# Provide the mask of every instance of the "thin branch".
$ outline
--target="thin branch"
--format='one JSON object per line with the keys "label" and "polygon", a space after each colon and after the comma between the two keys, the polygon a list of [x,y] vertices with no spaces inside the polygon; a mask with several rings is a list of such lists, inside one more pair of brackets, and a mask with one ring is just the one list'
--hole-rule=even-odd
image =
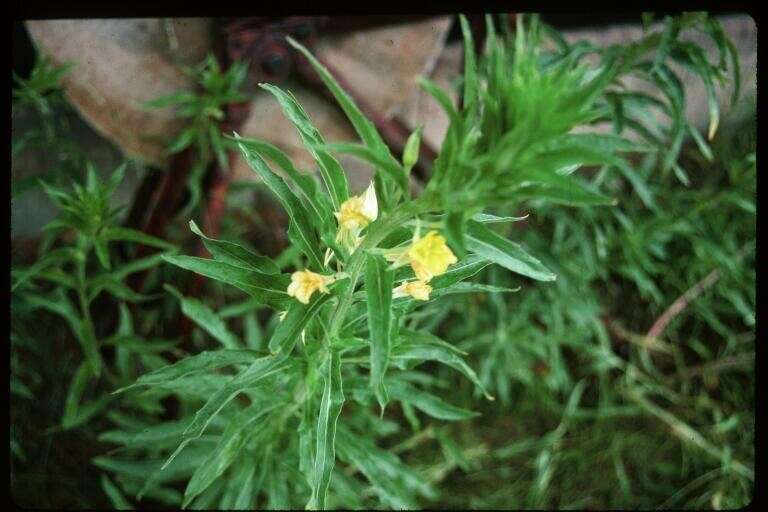
{"label": "thin branch", "polygon": [[715,284],[721,278],[721,273],[719,269],[715,269],[674,301],[667,309],[654,323],[647,333],[645,338],[656,339],[661,335],[668,324],[679,314],[686,309],[689,304],[698,297],[701,293]]}
{"label": "thin branch", "polygon": [[[714,269],[706,276],[674,301],[668,308],[654,323],[647,333],[645,337],[654,339],[659,337],[670,322],[679,314],[687,308],[687,306],[707,289],[714,285],[720,278],[722,274],[719,269]],[[752,244],[748,243],[741,248],[735,255],[736,261],[740,261],[746,254]]]}

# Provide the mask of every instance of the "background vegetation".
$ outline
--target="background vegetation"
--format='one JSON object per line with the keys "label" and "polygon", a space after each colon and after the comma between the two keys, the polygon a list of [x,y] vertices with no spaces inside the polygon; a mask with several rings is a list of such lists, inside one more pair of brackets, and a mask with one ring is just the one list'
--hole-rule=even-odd
{"label": "background vegetation", "polygon": [[[71,137],[58,80],[71,69],[54,67],[41,56],[29,78],[15,78],[13,113],[37,116],[30,129],[12,132],[13,158],[55,147],[64,157],[39,180],[13,180],[13,198],[40,186],[61,212],[45,229],[32,259],[12,247],[11,295],[11,485],[16,503],[32,507],[297,508],[318,503],[317,485],[304,451],[329,381],[319,377],[339,365],[346,398],[335,437],[335,458],[325,508],[737,508],[749,503],[754,491],[754,422],[756,119],[721,120],[715,91],[739,72],[734,49],[712,17],[694,13],[665,20],[665,27],[623,47],[597,48],[587,43],[567,44],[554,30],[527,17],[513,32],[491,33],[482,59],[465,63],[462,109],[443,103],[453,118],[429,187],[446,216],[437,219],[458,256],[475,253],[471,216],[481,212],[508,220],[485,225],[537,258],[513,272],[498,265],[478,265],[473,279],[402,316],[401,333],[429,332],[448,343],[451,351],[395,364],[390,402],[380,416],[381,397],[369,390],[364,326],[341,340],[339,362],[306,344],[296,349],[307,362],[306,381],[317,397],[293,425],[289,411],[263,404],[301,404],[291,369],[277,375],[268,387],[253,387],[211,419],[207,430],[190,442],[185,432],[209,398],[244,372],[252,354],[268,354],[280,323],[265,302],[206,273],[204,295],[184,297],[192,273],[182,269],[199,238],[187,231],[188,218],[199,219],[201,172],[214,158],[224,163],[234,142],[216,130],[221,105],[238,99],[243,67],[222,71],[210,60],[195,70],[201,92],[160,99],[154,106],[173,104],[194,123],[168,146],[171,153],[194,147],[202,168],[187,182],[189,202],[165,241],[123,226],[112,196],[131,165],[120,167],[102,184],[78,141]],[[305,247],[294,245],[271,261],[254,234],[265,227],[253,208],[254,200],[281,209],[261,184],[241,183],[231,188],[219,237],[237,244],[202,238],[216,260],[238,254],[271,276],[303,268]],[[701,134],[684,119],[685,98],[674,65],[692,70],[705,82],[710,99],[710,133]],[[383,168],[377,186],[380,197],[399,198],[391,164],[373,154],[380,149],[363,135],[366,157]],[[714,60],[682,36],[693,29],[708,34],[718,47]],[[557,138],[574,127],[605,127],[605,138]],[[639,75],[654,87],[654,94],[620,87],[620,78]],[[273,149],[248,140],[244,145],[290,172]],[[316,151],[361,153],[360,148],[304,140]],[[300,121],[302,110],[277,88],[271,91]],[[509,168],[531,173],[524,184],[510,182]],[[112,393],[137,382],[150,384],[149,391]],[[442,102],[445,95],[426,80],[422,85]],[[175,326],[186,317],[190,334],[183,337]],[[310,341],[324,329],[317,325],[307,329]],[[291,174],[297,187],[313,187]],[[145,276],[137,291],[131,280]]]}

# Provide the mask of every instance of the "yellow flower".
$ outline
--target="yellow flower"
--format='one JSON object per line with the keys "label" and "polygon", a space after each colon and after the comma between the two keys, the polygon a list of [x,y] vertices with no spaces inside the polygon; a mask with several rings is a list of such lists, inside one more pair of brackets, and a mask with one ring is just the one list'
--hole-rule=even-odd
{"label": "yellow flower", "polygon": [[449,265],[456,263],[457,259],[448,246],[444,237],[439,235],[437,231],[429,231],[425,237],[414,241],[406,253],[417,279],[426,283],[434,277],[445,273]]}
{"label": "yellow flower", "polygon": [[294,272],[291,277],[291,282],[287,289],[287,293],[301,302],[305,304],[309,303],[310,298],[314,292],[318,290],[322,293],[330,293],[326,286],[335,281],[335,277],[321,275],[308,270]]}
{"label": "yellow flower", "polygon": [[407,296],[411,296],[415,299],[425,301],[429,299],[429,295],[432,291],[432,287],[423,281],[417,280],[404,283],[394,289],[393,290],[393,298],[398,298]]}
{"label": "yellow flower", "polygon": [[339,224],[336,240],[346,247],[350,251],[354,250],[360,242],[359,232],[378,217],[378,207],[377,200],[373,183],[371,183],[362,196],[352,196],[341,204],[339,212],[334,213],[337,219]]}

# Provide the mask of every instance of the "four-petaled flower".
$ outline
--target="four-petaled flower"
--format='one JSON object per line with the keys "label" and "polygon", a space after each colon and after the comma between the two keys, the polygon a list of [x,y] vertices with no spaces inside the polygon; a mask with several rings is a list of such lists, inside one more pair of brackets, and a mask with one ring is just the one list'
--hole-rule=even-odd
{"label": "four-petaled flower", "polygon": [[327,285],[335,281],[335,276],[326,276],[307,270],[294,272],[291,277],[291,282],[287,289],[287,293],[304,304],[308,304],[313,293],[318,290],[322,293],[329,293]]}
{"label": "four-petaled flower", "polygon": [[398,254],[399,250],[387,256],[390,261],[395,261],[395,267],[402,265],[404,260],[410,264],[418,280],[427,283],[434,277],[445,273],[449,265],[456,263],[457,259],[446,243],[446,239],[435,230],[429,232],[423,238],[415,237],[411,245],[404,253]]}
{"label": "four-petaled flower", "polygon": [[360,232],[371,222],[377,219],[378,215],[378,205],[375,190],[372,182],[361,196],[352,196],[341,204],[339,212],[335,213],[339,225],[336,240],[349,250],[352,251],[359,245],[361,239],[359,236]]}
{"label": "four-petaled flower", "polygon": [[409,296],[422,301],[427,301],[432,290],[431,286],[424,282],[416,279],[415,281],[405,282],[393,289],[393,298],[397,298]]}

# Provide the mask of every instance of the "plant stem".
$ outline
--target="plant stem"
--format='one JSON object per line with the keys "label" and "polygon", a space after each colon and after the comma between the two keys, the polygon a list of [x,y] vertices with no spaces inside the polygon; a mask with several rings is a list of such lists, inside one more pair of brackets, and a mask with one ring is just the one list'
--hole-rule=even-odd
{"label": "plant stem", "polygon": [[76,272],[77,286],[77,294],[82,316],[83,328],[86,333],[83,333],[83,348],[85,353],[86,359],[91,362],[92,375],[98,378],[101,368],[101,361],[98,346],[90,347],[90,351],[86,345],[90,342],[97,343],[95,334],[95,330],[90,312],[86,289],[86,282],[85,269],[87,258],[87,242],[80,243],[83,257],[77,260]]}
{"label": "plant stem", "polygon": [[365,260],[365,253],[369,250],[374,248],[394,230],[411,217],[426,209],[426,202],[418,201],[405,205],[385,218],[370,225],[369,230],[363,241],[352,255],[345,270],[349,275],[349,283],[345,292],[339,301],[336,308],[333,312],[326,340],[326,344],[336,338],[348,311],[352,304],[354,291],[363,269],[363,264]]}

